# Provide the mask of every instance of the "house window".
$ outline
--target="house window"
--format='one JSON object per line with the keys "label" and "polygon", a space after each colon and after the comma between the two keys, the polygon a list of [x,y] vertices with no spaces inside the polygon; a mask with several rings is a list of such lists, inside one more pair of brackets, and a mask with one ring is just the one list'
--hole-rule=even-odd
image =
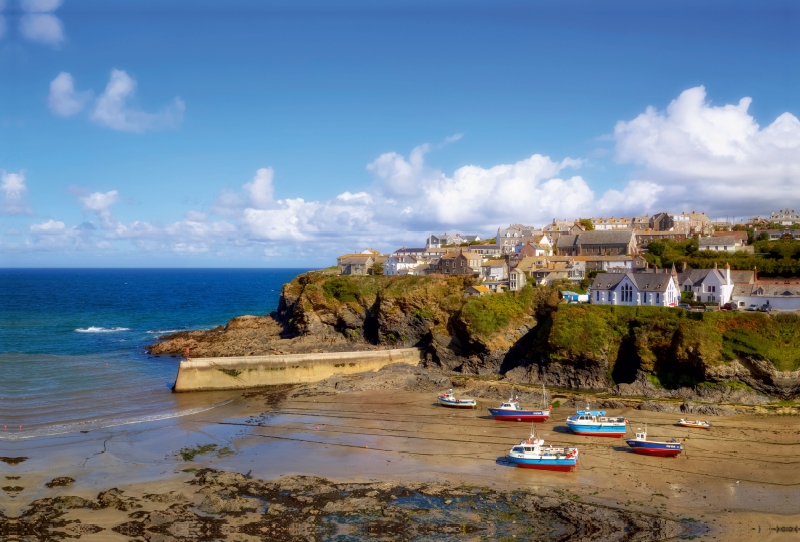
{"label": "house window", "polygon": [[656,304],[659,304],[660,302],[660,293],[656,293]]}

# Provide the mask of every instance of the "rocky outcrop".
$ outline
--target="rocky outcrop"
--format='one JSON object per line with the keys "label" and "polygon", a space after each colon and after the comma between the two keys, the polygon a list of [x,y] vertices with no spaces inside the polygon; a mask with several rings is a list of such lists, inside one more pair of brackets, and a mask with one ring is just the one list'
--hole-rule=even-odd
{"label": "rocky outcrop", "polygon": [[215,357],[353,351],[381,348],[418,347],[424,350],[421,366],[443,372],[501,378],[511,383],[571,389],[607,391],[621,397],[668,398],[691,401],[757,404],[770,400],[766,396],[788,398],[800,396],[800,370],[782,371],[764,355],[746,354],[760,347],[753,330],[768,323],[777,341],[795,324],[759,320],[768,316],[746,314],[684,315],[682,311],[645,307],[559,306],[557,291],[546,288],[528,289],[521,293],[465,299],[464,292],[472,283],[472,278],[436,276],[416,277],[336,277],[317,272],[303,274],[284,286],[277,311],[267,316],[243,316],[213,330],[176,333],[147,348],[153,355],[184,355],[188,347],[191,357]]}

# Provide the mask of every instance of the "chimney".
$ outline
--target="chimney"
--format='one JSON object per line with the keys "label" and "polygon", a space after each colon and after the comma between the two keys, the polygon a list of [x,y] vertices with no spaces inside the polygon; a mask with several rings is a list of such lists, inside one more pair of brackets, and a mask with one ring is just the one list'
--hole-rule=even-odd
{"label": "chimney", "polygon": [[755,283],[757,280],[757,268],[755,265],[753,269],[754,274],[754,278],[753,279]]}
{"label": "chimney", "polygon": [[684,261],[682,264],[682,271],[684,271],[684,273],[687,269],[687,263]]}
{"label": "chimney", "polygon": [[716,260],[714,263],[713,269],[716,270],[718,269],[718,266]]}
{"label": "chimney", "polygon": [[726,280],[727,284],[731,284],[730,266],[728,262],[726,262]]}

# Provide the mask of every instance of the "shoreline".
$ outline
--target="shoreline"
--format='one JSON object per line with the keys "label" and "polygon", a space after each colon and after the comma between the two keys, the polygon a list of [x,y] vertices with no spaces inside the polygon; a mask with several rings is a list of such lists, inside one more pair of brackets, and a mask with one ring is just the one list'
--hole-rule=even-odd
{"label": "shoreline", "polygon": [[[759,414],[757,427],[751,414],[715,418],[713,431],[674,428],[675,414],[625,408],[607,410],[630,418],[632,427],[646,422],[654,439],[691,435],[686,443],[687,453],[676,459],[645,458],[627,452],[624,440],[580,437],[564,432],[563,421],[575,408],[555,408],[552,422],[536,425],[537,432],[547,443],[578,445],[582,459],[577,473],[552,473],[505,467],[496,461],[528,434],[530,425],[487,420],[485,407],[497,402],[492,398],[478,398],[481,409],[474,411],[450,411],[434,405],[437,388],[432,375],[415,376],[423,385],[407,386],[408,373],[333,378],[317,384],[229,393],[232,402],[208,411],[162,421],[74,434],[32,439],[14,448],[28,459],[16,465],[0,463],[0,472],[9,486],[24,490],[0,492],[0,506],[6,523],[30,510],[32,502],[67,496],[95,499],[99,493],[117,487],[128,496],[182,491],[197,508],[206,497],[192,483],[199,470],[208,468],[251,475],[252,479],[277,480],[288,475],[318,476],[339,483],[388,483],[410,487],[422,484],[481,487],[495,492],[521,491],[534,495],[668,520],[705,525],[710,535],[727,540],[749,540],[753,529],[800,524],[794,503],[800,491],[800,468],[791,458],[796,417]],[[107,540],[114,522],[128,517],[117,513],[113,522],[97,510],[70,509],[64,517],[81,519],[83,525],[99,525],[104,531],[83,534],[85,540]],[[185,462],[179,453],[213,443],[216,448]],[[47,488],[45,484],[58,477],[75,479],[68,487]],[[224,513],[213,516],[234,523],[234,515]],[[143,500],[144,510],[156,505]],[[369,388],[382,382],[383,388]]]}

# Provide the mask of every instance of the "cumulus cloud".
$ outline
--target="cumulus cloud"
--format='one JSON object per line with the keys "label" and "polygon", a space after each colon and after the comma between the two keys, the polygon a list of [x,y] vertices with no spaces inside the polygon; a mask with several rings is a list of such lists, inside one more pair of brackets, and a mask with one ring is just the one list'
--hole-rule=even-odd
{"label": "cumulus cloud", "polygon": [[26,195],[28,189],[25,182],[25,175],[23,170],[18,173],[8,173],[2,170],[0,173],[0,193],[2,193],[2,201],[0,201],[0,214],[9,215],[28,215],[32,214],[32,210],[27,200]]}
{"label": "cumulus cloud", "polygon": [[22,0],[19,5],[25,14],[20,18],[19,25],[20,32],[23,37],[31,41],[57,47],[65,40],[62,22],[52,13],[62,4],[61,0]]}
{"label": "cumulus cloud", "polygon": [[91,91],[75,91],[74,82],[72,75],[66,72],[61,72],[50,84],[50,92],[48,98],[48,103],[49,107],[54,114],[65,117],[75,115],[81,111],[92,96]]}
{"label": "cumulus cloud", "polygon": [[752,98],[744,97],[738,103],[715,106],[708,101],[705,88],[701,86],[683,91],[663,112],[651,107],[630,121],[619,121],[615,127],[616,159],[622,163],[641,164],[645,169],[636,176],[641,180],[658,185],[677,208],[704,207],[715,213],[755,213],[783,207],[787,196],[800,191],[800,121],[790,113],[783,113],[767,126],[761,127],[749,113]]}
{"label": "cumulus cloud", "polygon": [[273,184],[274,171],[271,167],[258,169],[252,181],[244,185],[243,188],[253,206],[260,209],[264,209],[270,207],[273,203]]}
{"label": "cumulus cloud", "polygon": [[113,190],[105,193],[95,192],[79,198],[82,204],[84,210],[90,211],[94,212],[100,221],[103,228],[113,228],[117,225],[117,221],[110,211],[110,207],[119,201],[119,194],[117,190]]}
{"label": "cumulus cloud", "polygon": [[135,95],[136,87],[136,81],[128,75],[124,70],[113,69],[109,81],[104,91],[97,99],[90,117],[92,121],[99,125],[122,131],[141,133],[146,131],[172,129],[177,129],[182,122],[185,104],[179,97],[174,98],[172,103],[156,113],[150,113],[136,109],[129,103]]}
{"label": "cumulus cloud", "polygon": [[46,222],[31,225],[29,229],[31,233],[49,235],[58,235],[63,234],[66,230],[66,224],[62,221],[56,221],[51,219]]}

